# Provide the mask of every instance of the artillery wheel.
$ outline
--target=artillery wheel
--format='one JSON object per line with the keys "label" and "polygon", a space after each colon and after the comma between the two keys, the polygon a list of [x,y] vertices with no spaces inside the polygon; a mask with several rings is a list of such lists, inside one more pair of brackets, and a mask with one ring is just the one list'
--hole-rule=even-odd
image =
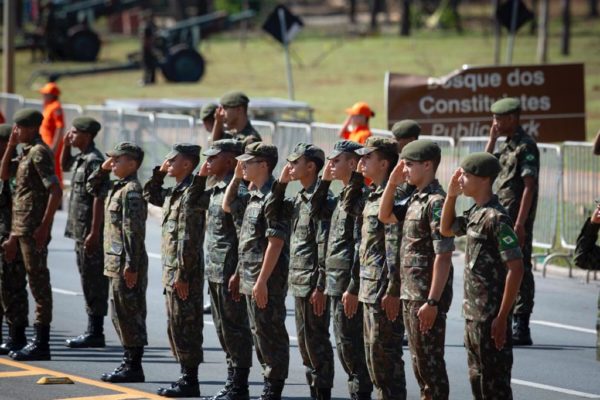
{"label": "artillery wheel", "polygon": [[97,34],[85,26],[77,26],[70,29],[68,33],[67,44],[67,58],[75,61],[88,62],[96,61],[100,49],[101,43]]}
{"label": "artillery wheel", "polygon": [[162,72],[167,80],[174,82],[196,82],[200,80],[204,73],[204,67],[205,63],[201,54],[185,45],[179,45],[171,48],[164,64],[161,65]]}

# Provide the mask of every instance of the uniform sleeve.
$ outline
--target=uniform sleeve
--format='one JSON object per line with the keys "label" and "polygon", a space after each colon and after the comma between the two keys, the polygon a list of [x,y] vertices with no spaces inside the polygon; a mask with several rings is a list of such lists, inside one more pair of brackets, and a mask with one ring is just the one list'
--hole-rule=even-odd
{"label": "uniform sleeve", "polygon": [[179,280],[188,281],[191,271],[198,266],[200,253],[199,248],[202,241],[202,230],[198,228],[202,226],[202,216],[203,212],[197,204],[192,204],[187,197],[181,203],[181,209],[179,213],[178,234],[177,257],[177,264],[178,268],[174,279]]}
{"label": "uniform sleeve", "polygon": [[36,170],[44,185],[47,188],[51,187],[54,184],[59,184],[58,178],[55,173],[54,162],[51,151],[46,151],[40,146],[31,150],[35,152],[32,155],[32,161]]}
{"label": "uniform sleeve", "polygon": [[152,176],[148,182],[144,185],[143,192],[143,196],[146,201],[156,206],[162,207],[166,197],[167,190],[162,187],[166,173],[160,171],[160,166],[154,167]]}
{"label": "uniform sleeve", "polygon": [[401,240],[400,223],[385,224],[385,239],[386,259],[386,263],[388,270],[388,285],[386,293],[391,296],[400,297],[400,245]]}
{"label": "uniform sleeve", "polygon": [[61,162],[61,167],[63,172],[70,172],[73,165],[75,161],[75,156],[72,155],[70,149],[65,149],[62,151],[67,152],[65,161]]}
{"label": "uniform sleeve", "polygon": [[520,172],[520,177],[525,177],[530,176],[537,180],[538,179],[540,162],[539,152],[535,144],[527,144],[521,148],[518,154],[518,160]]}
{"label": "uniform sleeve", "polygon": [[456,237],[464,236],[466,234],[467,228],[467,223],[468,219],[464,216],[460,216],[456,217],[453,223],[451,228]]}
{"label": "uniform sleeve", "polygon": [[598,237],[598,232],[600,228],[600,224],[593,224],[588,217],[577,239],[574,257],[575,264],[582,269],[595,270],[600,270],[600,248],[595,244]]}
{"label": "uniform sleeve", "polygon": [[394,203],[392,211],[398,222],[404,221],[410,203],[412,192],[408,186],[404,184],[397,187],[394,198]]}
{"label": "uniform sleeve", "polygon": [[129,191],[124,191],[122,202],[123,202],[123,227],[122,227],[124,247],[126,255],[126,266],[135,272],[138,270],[139,266],[146,262],[144,239],[145,241],[145,227],[147,215],[147,205],[140,191],[136,190]]}
{"label": "uniform sleeve", "polygon": [[[107,194],[110,182],[108,174],[104,174],[99,177],[102,189],[94,193],[90,193],[86,184],[86,191],[94,197],[101,198],[105,198]],[[87,182],[91,176],[95,171],[100,170],[102,165],[103,161],[99,159],[94,159],[87,163],[86,170],[86,177],[87,175],[86,182]]]}
{"label": "uniform sleeve", "polygon": [[364,207],[364,198],[365,194],[364,187],[364,177],[356,171],[353,171],[351,176],[348,189],[344,197],[339,200],[343,202],[340,207],[348,214],[355,217],[361,215]]}
{"label": "uniform sleeve", "polygon": [[433,247],[435,254],[451,252],[455,249],[454,242],[454,238],[450,237],[450,238],[442,236],[440,232],[440,223],[442,210],[444,199],[442,198],[435,198],[429,203],[427,211],[430,226],[430,230],[433,243]]}
{"label": "uniform sleeve", "polygon": [[294,199],[285,198],[285,193],[288,183],[282,183],[276,180],[273,185],[265,203],[265,216],[267,220],[275,220],[279,218],[286,219],[291,218],[292,210],[294,206]]}
{"label": "uniform sleeve", "polygon": [[333,201],[333,197],[330,192],[329,189],[331,181],[325,181],[320,178],[315,190],[310,199],[311,213],[311,217],[316,218],[322,220],[330,219],[334,210],[331,207],[331,201]]}
{"label": "uniform sleeve", "polygon": [[188,189],[187,198],[188,203],[193,207],[198,207],[205,212],[209,207],[210,197],[212,193],[212,190],[206,190],[207,178],[206,176],[201,176],[195,175],[191,184]]}
{"label": "uniform sleeve", "polygon": [[326,286],[326,264],[327,244],[331,223],[330,219],[324,219],[315,221],[315,225],[317,226],[317,234],[316,238],[317,242],[317,251],[318,267],[317,288],[322,291],[324,291]]}
{"label": "uniform sleeve", "polygon": [[499,253],[503,262],[505,262],[516,259],[522,259],[523,255],[520,248],[516,234],[512,227],[512,222],[507,215],[501,215],[496,223],[494,227],[495,232],[493,236],[496,238]]}
{"label": "uniform sleeve", "polygon": [[101,168],[97,168],[90,174],[87,180],[86,185],[86,191],[91,195],[95,197],[106,197],[111,185],[109,178],[109,172],[104,170]]}
{"label": "uniform sleeve", "polygon": [[346,290],[349,293],[357,296],[360,289],[360,243],[362,239],[361,231],[363,218],[362,214],[354,218],[354,229],[353,233],[354,237],[354,256],[352,260],[352,264],[350,267],[350,281]]}
{"label": "uniform sleeve", "polygon": [[[267,216],[266,210],[265,215],[266,223],[267,227],[265,235],[267,237],[274,237],[279,238],[285,241],[289,239],[290,230],[290,226],[291,222],[289,216],[287,218],[282,214],[275,214],[271,213],[271,217]],[[263,207],[267,208],[266,207],[270,199],[267,198]],[[268,196],[269,197],[273,196],[271,192]]]}

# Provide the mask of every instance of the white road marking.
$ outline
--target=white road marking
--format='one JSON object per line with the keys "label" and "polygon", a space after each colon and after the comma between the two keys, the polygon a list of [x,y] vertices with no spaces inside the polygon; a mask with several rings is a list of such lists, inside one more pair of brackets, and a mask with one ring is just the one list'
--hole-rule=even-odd
{"label": "white road marking", "polygon": [[582,392],[569,389],[562,388],[554,386],[548,385],[532,382],[516,379],[511,379],[511,382],[514,384],[531,387],[534,388],[547,390],[551,391],[585,398],[594,399],[600,399],[600,395]]}
{"label": "white road marking", "polygon": [[534,324],[552,327],[557,328],[574,331],[596,335],[596,330],[569,325],[552,322],[548,321],[538,320],[532,320],[531,323]]}
{"label": "white road marking", "polygon": [[52,288],[52,292],[60,294],[75,296],[82,296],[83,294],[84,293],[76,292],[75,292],[58,288]]}
{"label": "white road marking", "polygon": [[149,252],[147,253],[148,257],[157,259],[161,259],[161,255],[159,253],[155,253]]}

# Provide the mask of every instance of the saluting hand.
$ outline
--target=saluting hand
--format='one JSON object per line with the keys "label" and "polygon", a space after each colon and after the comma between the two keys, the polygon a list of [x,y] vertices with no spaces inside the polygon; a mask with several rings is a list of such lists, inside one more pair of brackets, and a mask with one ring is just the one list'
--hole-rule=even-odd
{"label": "saluting hand", "polygon": [[101,167],[103,171],[104,170],[107,171],[112,171],[113,157],[108,157],[103,163]]}
{"label": "saluting hand", "polygon": [[489,135],[491,139],[496,140],[500,135],[500,134],[497,123],[495,122],[493,122],[492,126],[491,126]]}
{"label": "saluting hand", "polygon": [[169,160],[164,160],[160,167],[159,171],[163,173],[167,173],[169,168],[170,164]]}
{"label": "saluting hand", "polygon": [[600,224],[600,203],[598,203],[595,210],[593,212],[591,216],[591,222],[594,224]]}
{"label": "saluting hand", "polygon": [[17,126],[15,125],[12,130],[7,146],[10,147],[15,147],[17,146],[19,142],[18,137]]}
{"label": "saluting hand", "polygon": [[333,179],[333,175],[332,171],[333,165],[333,161],[329,159],[325,166],[325,168],[322,175],[322,179],[325,181],[332,181]]}
{"label": "saluting hand", "polygon": [[448,197],[456,197],[462,194],[462,190],[460,186],[459,179],[462,174],[462,168],[458,167],[454,172],[448,185],[447,194]]}
{"label": "saluting hand", "polygon": [[281,172],[279,180],[280,183],[289,183],[291,180],[290,169],[291,171],[291,165],[288,161],[284,167]]}
{"label": "saluting hand", "polygon": [[205,177],[209,175],[208,168],[208,162],[206,161],[205,160],[197,174],[199,176]]}
{"label": "saluting hand", "polygon": [[404,160],[401,159],[394,168],[391,173],[388,180],[389,183],[397,186],[405,182],[407,178],[407,174],[404,170],[405,164]]}
{"label": "saluting hand", "polygon": [[238,161],[235,168],[234,173],[235,178],[239,179],[243,179],[243,163],[242,161]]}

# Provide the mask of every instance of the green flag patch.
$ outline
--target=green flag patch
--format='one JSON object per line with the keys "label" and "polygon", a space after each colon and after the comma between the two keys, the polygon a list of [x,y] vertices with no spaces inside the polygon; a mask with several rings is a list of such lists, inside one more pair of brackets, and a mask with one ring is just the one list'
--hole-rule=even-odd
{"label": "green flag patch", "polygon": [[503,251],[519,247],[518,240],[516,235],[514,231],[509,225],[502,223],[500,227],[498,240],[499,244],[500,251]]}

